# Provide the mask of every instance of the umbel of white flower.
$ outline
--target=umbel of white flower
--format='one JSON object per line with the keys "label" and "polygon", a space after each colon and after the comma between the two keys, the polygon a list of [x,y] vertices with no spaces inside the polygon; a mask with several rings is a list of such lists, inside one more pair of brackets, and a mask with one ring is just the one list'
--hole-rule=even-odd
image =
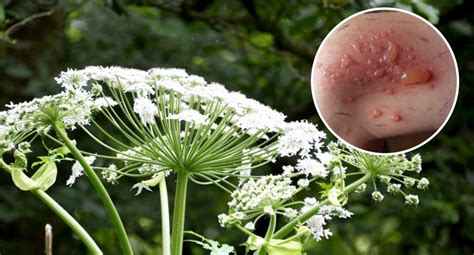
{"label": "umbel of white flower", "polygon": [[[182,69],[168,69],[156,68],[145,71],[115,67],[88,67],[82,70],[69,70],[63,73],[56,79],[63,88],[63,94],[70,95],[82,94],[82,98],[89,98],[89,104],[95,107],[81,107],[87,109],[81,121],[77,116],[63,122],[71,128],[78,126],[83,129],[98,142],[128,164],[121,168],[114,169],[116,178],[121,178],[123,170],[129,173],[133,165],[137,171],[143,164],[154,165],[153,170],[145,173],[150,176],[162,171],[183,171],[193,173],[195,178],[200,178],[202,173],[212,173],[214,178],[239,173],[245,169],[249,170],[273,160],[279,156],[292,156],[297,154],[304,157],[311,151],[318,150],[325,135],[312,124],[305,122],[285,122],[285,115],[239,93],[229,91],[222,85],[215,83],[207,83],[201,76],[189,75]],[[93,120],[92,116],[95,112],[89,108],[96,109],[110,123],[109,128]],[[97,127],[92,129],[86,126],[90,123]],[[110,138],[100,140],[98,136]],[[107,178],[115,183],[116,179]]]}

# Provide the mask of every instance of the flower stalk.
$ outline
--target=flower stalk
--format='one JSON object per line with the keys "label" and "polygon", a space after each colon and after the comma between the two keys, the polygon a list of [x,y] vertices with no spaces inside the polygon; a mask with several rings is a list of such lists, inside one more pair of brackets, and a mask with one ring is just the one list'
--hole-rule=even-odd
{"label": "flower stalk", "polygon": [[[300,223],[304,222],[314,215],[316,215],[321,207],[322,206],[330,204],[329,198],[324,200],[316,206],[312,208],[304,213],[300,215],[286,224],[278,231],[274,234],[273,238],[284,238],[288,234]],[[347,194],[353,191],[358,187],[372,178],[372,176],[369,172],[362,177],[357,180],[344,188],[342,192],[345,194]]]}
{"label": "flower stalk", "polygon": [[56,124],[53,124],[53,128],[57,134],[64,143],[66,147],[70,150],[71,154],[76,158],[83,168],[86,174],[102,201],[107,211],[111,221],[119,240],[120,245],[125,255],[129,255],[133,254],[133,251],[121,219],[116,208],[113,203],[107,191],[97,175],[87,162],[83,155],[69,138],[67,134],[64,129],[60,127]]}
{"label": "flower stalk", "polygon": [[[275,231],[276,225],[276,214],[272,214],[271,216],[270,214],[270,220],[268,228],[264,239],[266,244],[270,243],[271,240]],[[256,254],[261,255],[265,255],[265,249],[266,248],[262,247],[256,252]]]}
{"label": "flower stalk", "polygon": [[168,202],[168,195],[167,191],[166,178],[163,177],[160,182],[159,185],[160,198],[161,208],[162,233],[162,241],[163,255],[171,255],[170,230],[169,207]]}
{"label": "flower stalk", "polygon": [[183,242],[184,226],[186,203],[186,198],[188,179],[189,178],[188,173],[181,171],[177,173],[177,178],[176,191],[174,205],[173,217],[172,238],[172,255],[182,255]]}

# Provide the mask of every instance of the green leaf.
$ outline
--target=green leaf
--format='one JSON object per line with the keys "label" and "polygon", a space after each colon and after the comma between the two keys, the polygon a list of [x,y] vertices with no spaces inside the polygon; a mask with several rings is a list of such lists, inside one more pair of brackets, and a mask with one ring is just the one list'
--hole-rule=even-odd
{"label": "green leaf", "polygon": [[185,231],[185,233],[193,235],[201,239],[203,241],[193,240],[186,240],[186,241],[195,243],[201,246],[202,248],[210,251],[210,255],[226,255],[235,254],[235,250],[234,247],[226,244],[220,244],[219,242],[205,238],[205,237],[198,234],[192,231]]}
{"label": "green leaf", "polygon": [[430,23],[437,24],[439,21],[439,10],[431,5],[428,4],[423,2],[420,0],[413,0],[412,2],[412,6],[424,16],[428,19]]}
{"label": "green leaf", "polygon": [[320,191],[321,195],[321,199],[322,198],[328,197],[329,191],[333,188],[333,184],[332,183],[328,183],[318,182],[317,183],[322,189],[322,191]]}

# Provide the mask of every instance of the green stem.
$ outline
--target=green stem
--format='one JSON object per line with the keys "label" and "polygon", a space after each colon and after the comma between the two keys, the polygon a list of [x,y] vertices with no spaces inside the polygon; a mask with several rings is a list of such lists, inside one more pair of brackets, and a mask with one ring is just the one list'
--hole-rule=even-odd
{"label": "green stem", "polygon": [[60,217],[62,221],[66,223],[80,239],[89,250],[93,254],[103,254],[102,252],[95,242],[83,227],[63,208],[52,198],[48,194],[41,190],[33,190],[32,193],[37,197],[53,211]]}
{"label": "green stem", "polygon": [[[270,216],[270,220],[268,228],[264,240],[265,238],[265,244],[268,244],[271,240],[273,236],[276,226],[276,215],[274,214]],[[261,255],[265,255],[265,250],[262,246],[256,253],[256,254]]]}
{"label": "green stem", "polygon": [[174,205],[173,217],[172,240],[172,255],[182,255],[183,240],[184,226],[186,201],[186,197],[188,178],[188,174],[185,172],[178,172],[177,177],[177,182],[175,198]]}
{"label": "green stem", "polygon": [[[311,217],[318,213],[321,206],[329,204],[329,200],[327,198],[316,206],[307,211],[289,222],[278,231],[275,233],[274,238],[280,239],[284,237],[292,231],[297,224],[302,223],[309,219]],[[347,186],[343,189],[343,193],[346,194],[350,193],[362,184],[368,181],[372,176],[370,173],[366,173],[365,175],[354,182]]]}
{"label": "green stem", "polygon": [[162,239],[163,255],[169,255],[171,254],[170,249],[171,245],[170,240],[170,225],[169,214],[168,195],[167,191],[166,180],[164,176],[163,177],[159,184],[160,195],[161,209],[162,231]]}
{"label": "green stem", "polygon": [[58,135],[75,158],[76,158],[83,168],[86,174],[102,201],[108,213],[109,217],[112,222],[114,228],[119,240],[119,242],[124,253],[124,254],[129,255],[133,254],[133,251],[124,227],[120,217],[107,191],[97,175],[87,162],[82,154],[75,145],[69,138],[65,130],[56,125],[52,125],[54,129]]}
{"label": "green stem", "polygon": [[[67,211],[51,197],[45,192],[41,190],[31,190],[32,193],[37,197],[54,212],[60,217],[62,221],[66,223],[79,238],[89,250],[91,254],[103,254],[99,247],[87,232]],[[10,174],[12,170],[10,168],[3,160],[0,160],[0,167]]]}

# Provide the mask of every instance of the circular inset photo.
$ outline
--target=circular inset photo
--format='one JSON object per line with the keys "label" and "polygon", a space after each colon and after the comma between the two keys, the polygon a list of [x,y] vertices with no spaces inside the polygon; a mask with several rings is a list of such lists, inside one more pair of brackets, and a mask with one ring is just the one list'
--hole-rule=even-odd
{"label": "circular inset photo", "polygon": [[439,132],[448,120],[454,108],[458,92],[458,70],[453,52],[443,35],[432,25],[421,17],[409,12],[392,8],[374,8],[355,14],[341,22],[327,35],[317,52],[312,69],[312,93],[317,110],[323,121],[334,135],[356,148],[369,152],[389,154],[409,151],[417,148],[427,142]]}

